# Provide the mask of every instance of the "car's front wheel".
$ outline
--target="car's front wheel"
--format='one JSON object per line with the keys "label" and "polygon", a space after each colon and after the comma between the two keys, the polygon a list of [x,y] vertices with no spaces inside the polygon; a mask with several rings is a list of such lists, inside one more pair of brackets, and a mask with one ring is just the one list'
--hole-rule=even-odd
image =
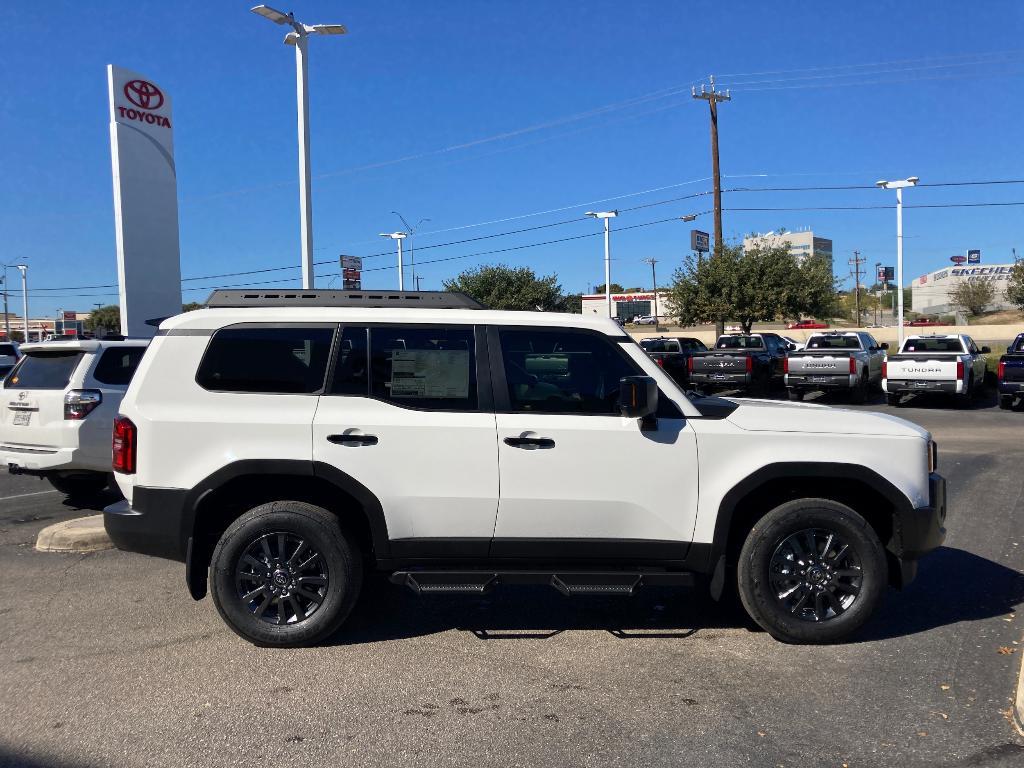
{"label": "car's front wheel", "polygon": [[887,565],[883,547],[876,533],[860,515],[848,506],[827,499],[801,499],[782,504],[757,521],[743,545],[737,571],[739,593],[744,606],[751,618],[778,640],[795,643],[827,643],[841,640],[862,627],[875,611],[887,582]]}
{"label": "car's front wheel", "polygon": [[259,646],[292,647],[317,643],[336,631],[348,616],[360,592],[362,581],[362,565],[360,552],[343,531],[336,516],[324,509],[304,502],[276,501],[259,506],[245,513],[230,525],[217,544],[211,560],[211,590],[214,603],[223,620],[240,636]]}

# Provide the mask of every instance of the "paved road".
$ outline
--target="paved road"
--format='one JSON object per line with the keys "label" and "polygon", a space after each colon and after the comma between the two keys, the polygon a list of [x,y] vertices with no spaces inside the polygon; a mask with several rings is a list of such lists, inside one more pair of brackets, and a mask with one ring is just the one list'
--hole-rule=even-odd
{"label": "paved road", "polygon": [[36,532],[51,521],[83,514],[33,479],[0,478],[0,765],[55,766],[303,765],[552,766],[843,766],[1021,766],[1024,747],[1007,714],[1023,652],[1024,544],[1024,415],[987,408],[961,412],[932,405],[898,412],[932,430],[940,444],[940,468],[949,478],[952,509],[947,545],[922,563],[918,580],[904,592],[889,591],[882,613],[858,638],[837,647],[798,647],[779,644],[729,611],[704,609],[688,594],[654,590],[632,600],[567,598],[547,589],[508,590],[483,599],[416,598],[381,581],[371,585],[348,629],[323,648],[286,651],[253,649],[223,627],[209,600],[194,604],[185,592],[181,565],[113,551],[81,556],[41,555],[30,548]]}

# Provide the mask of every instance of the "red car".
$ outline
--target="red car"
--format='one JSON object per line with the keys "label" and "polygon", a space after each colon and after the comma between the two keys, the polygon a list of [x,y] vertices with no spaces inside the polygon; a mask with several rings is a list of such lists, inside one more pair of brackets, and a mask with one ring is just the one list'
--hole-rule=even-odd
{"label": "red car", "polygon": [[787,329],[825,329],[829,327],[828,325],[812,319],[800,320],[787,325]]}
{"label": "red car", "polygon": [[948,324],[934,320],[928,319],[916,319],[905,323],[905,326],[910,327],[918,327],[941,326]]}

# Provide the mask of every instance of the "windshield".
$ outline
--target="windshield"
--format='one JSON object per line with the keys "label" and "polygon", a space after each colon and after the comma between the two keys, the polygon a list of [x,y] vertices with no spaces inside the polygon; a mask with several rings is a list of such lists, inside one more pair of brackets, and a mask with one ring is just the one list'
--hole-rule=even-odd
{"label": "windshield", "polygon": [[805,347],[809,349],[860,349],[859,339],[855,336],[812,336]]}
{"label": "windshield", "polygon": [[721,337],[716,344],[716,349],[763,349],[764,345],[761,337],[751,336],[731,336],[727,337]]}
{"label": "windshield", "polygon": [[911,353],[937,352],[942,353],[963,353],[964,349],[960,340],[956,338],[949,339],[941,338],[921,338],[919,339],[908,339],[904,344],[903,352]]}
{"label": "windshield", "polygon": [[82,356],[81,352],[64,351],[60,352],[34,352],[23,358],[4,382],[4,387],[35,390],[61,390],[66,387]]}

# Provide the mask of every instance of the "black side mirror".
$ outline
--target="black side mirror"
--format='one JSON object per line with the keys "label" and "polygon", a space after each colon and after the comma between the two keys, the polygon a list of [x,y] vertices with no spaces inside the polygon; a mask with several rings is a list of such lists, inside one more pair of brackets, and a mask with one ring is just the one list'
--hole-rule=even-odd
{"label": "black side mirror", "polygon": [[888,350],[890,345],[886,342],[884,342],[880,344],[879,349],[884,350]]}
{"label": "black side mirror", "polygon": [[991,351],[990,347],[986,346],[982,346],[981,349],[981,353],[986,354],[991,353]]}
{"label": "black side mirror", "polygon": [[640,376],[632,376],[620,378],[620,388],[619,405],[621,415],[628,418],[643,419],[654,414],[657,409],[658,399],[658,389],[656,381],[652,377]]}

